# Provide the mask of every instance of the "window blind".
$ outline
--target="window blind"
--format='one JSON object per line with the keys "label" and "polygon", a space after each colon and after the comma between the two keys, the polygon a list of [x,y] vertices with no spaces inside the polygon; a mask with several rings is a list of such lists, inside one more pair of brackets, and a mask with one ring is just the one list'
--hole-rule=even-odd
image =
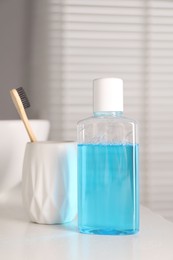
{"label": "window blind", "polygon": [[[141,183],[141,199],[142,203],[169,219],[173,221],[173,118],[172,114],[173,92],[173,1],[167,0],[107,0],[89,0],[85,1],[79,0],[36,0],[34,4],[32,39],[31,44],[31,87],[30,92],[33,104],[33,112],[40,117],[47,117],[51,123],[51,139],[76,140],[76,125],[77,121],[92,114],[92,79],[103,77],[121,77],[124,81],[124,93],[125,115],[136,119],[139,123],[140,139]],[[40,90],[43,94],[40,98]]]}

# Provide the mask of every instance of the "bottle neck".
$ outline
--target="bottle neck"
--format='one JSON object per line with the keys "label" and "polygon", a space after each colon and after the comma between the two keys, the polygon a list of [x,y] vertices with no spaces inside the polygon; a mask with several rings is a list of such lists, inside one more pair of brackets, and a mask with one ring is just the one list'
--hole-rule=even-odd
{"label": "bottle neck", "polygon": [[94,112],[94,117],[113,117],[111,116],[116,117],[121,117],[123,115],[123,111],[110,111],[102,112],[104,111],[100,111],[98,112]]}

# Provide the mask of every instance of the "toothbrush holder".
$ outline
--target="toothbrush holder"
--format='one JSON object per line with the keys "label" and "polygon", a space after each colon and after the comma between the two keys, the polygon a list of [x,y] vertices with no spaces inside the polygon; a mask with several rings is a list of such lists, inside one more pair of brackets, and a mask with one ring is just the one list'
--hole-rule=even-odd
{"label": "toothbrush holder", "polygon": [[77,213],[77,146],[75,142],[33,142],[35,143],[28,142],[26,146],[23,165],[22,190],[23,203],[30,221],[42,224],[61,224],[72,221],[75,217]]}

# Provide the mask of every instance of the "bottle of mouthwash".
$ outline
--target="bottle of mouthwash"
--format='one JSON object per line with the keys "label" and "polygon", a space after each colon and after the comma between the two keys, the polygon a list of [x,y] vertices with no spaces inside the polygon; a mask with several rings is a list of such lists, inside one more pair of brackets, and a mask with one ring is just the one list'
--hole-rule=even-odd
{"label": "bottle of mouthwash", "polygon": [[137,127],[135,121],[123,116],[123,81],[118,78],[103,78],[94,80],[93,89],[93,116],[89,118],[80,121],[77,126],[78,138],[78,228],[81,233],[97,234],[120,235],[133,234],[139,232],[139,169],[138,160],[139,146],[137,138]]}

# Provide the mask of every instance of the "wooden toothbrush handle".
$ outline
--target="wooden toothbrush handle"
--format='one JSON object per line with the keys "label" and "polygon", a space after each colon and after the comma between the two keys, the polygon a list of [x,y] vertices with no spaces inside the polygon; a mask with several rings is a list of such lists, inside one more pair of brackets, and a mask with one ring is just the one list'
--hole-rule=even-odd
{"label": "wooden toothbrush handle", "polygon": [[36,142],[37,140],[33,132],[31,127],[27,116],[21,100],[16,90],[17,89],[12,89],[10,92],[13,102],[17,110],[20,117],[23,122],[30,139],[31,142]]}
{"label": "wooden toothbrush handle", "polygon": [[37,140],[34,133],[33,132],[27,116],[25,111],[23,107],[23,110],[21,110],[20,116],[24,124],[26,130],[29,136],[31,142],[36,142]]}

